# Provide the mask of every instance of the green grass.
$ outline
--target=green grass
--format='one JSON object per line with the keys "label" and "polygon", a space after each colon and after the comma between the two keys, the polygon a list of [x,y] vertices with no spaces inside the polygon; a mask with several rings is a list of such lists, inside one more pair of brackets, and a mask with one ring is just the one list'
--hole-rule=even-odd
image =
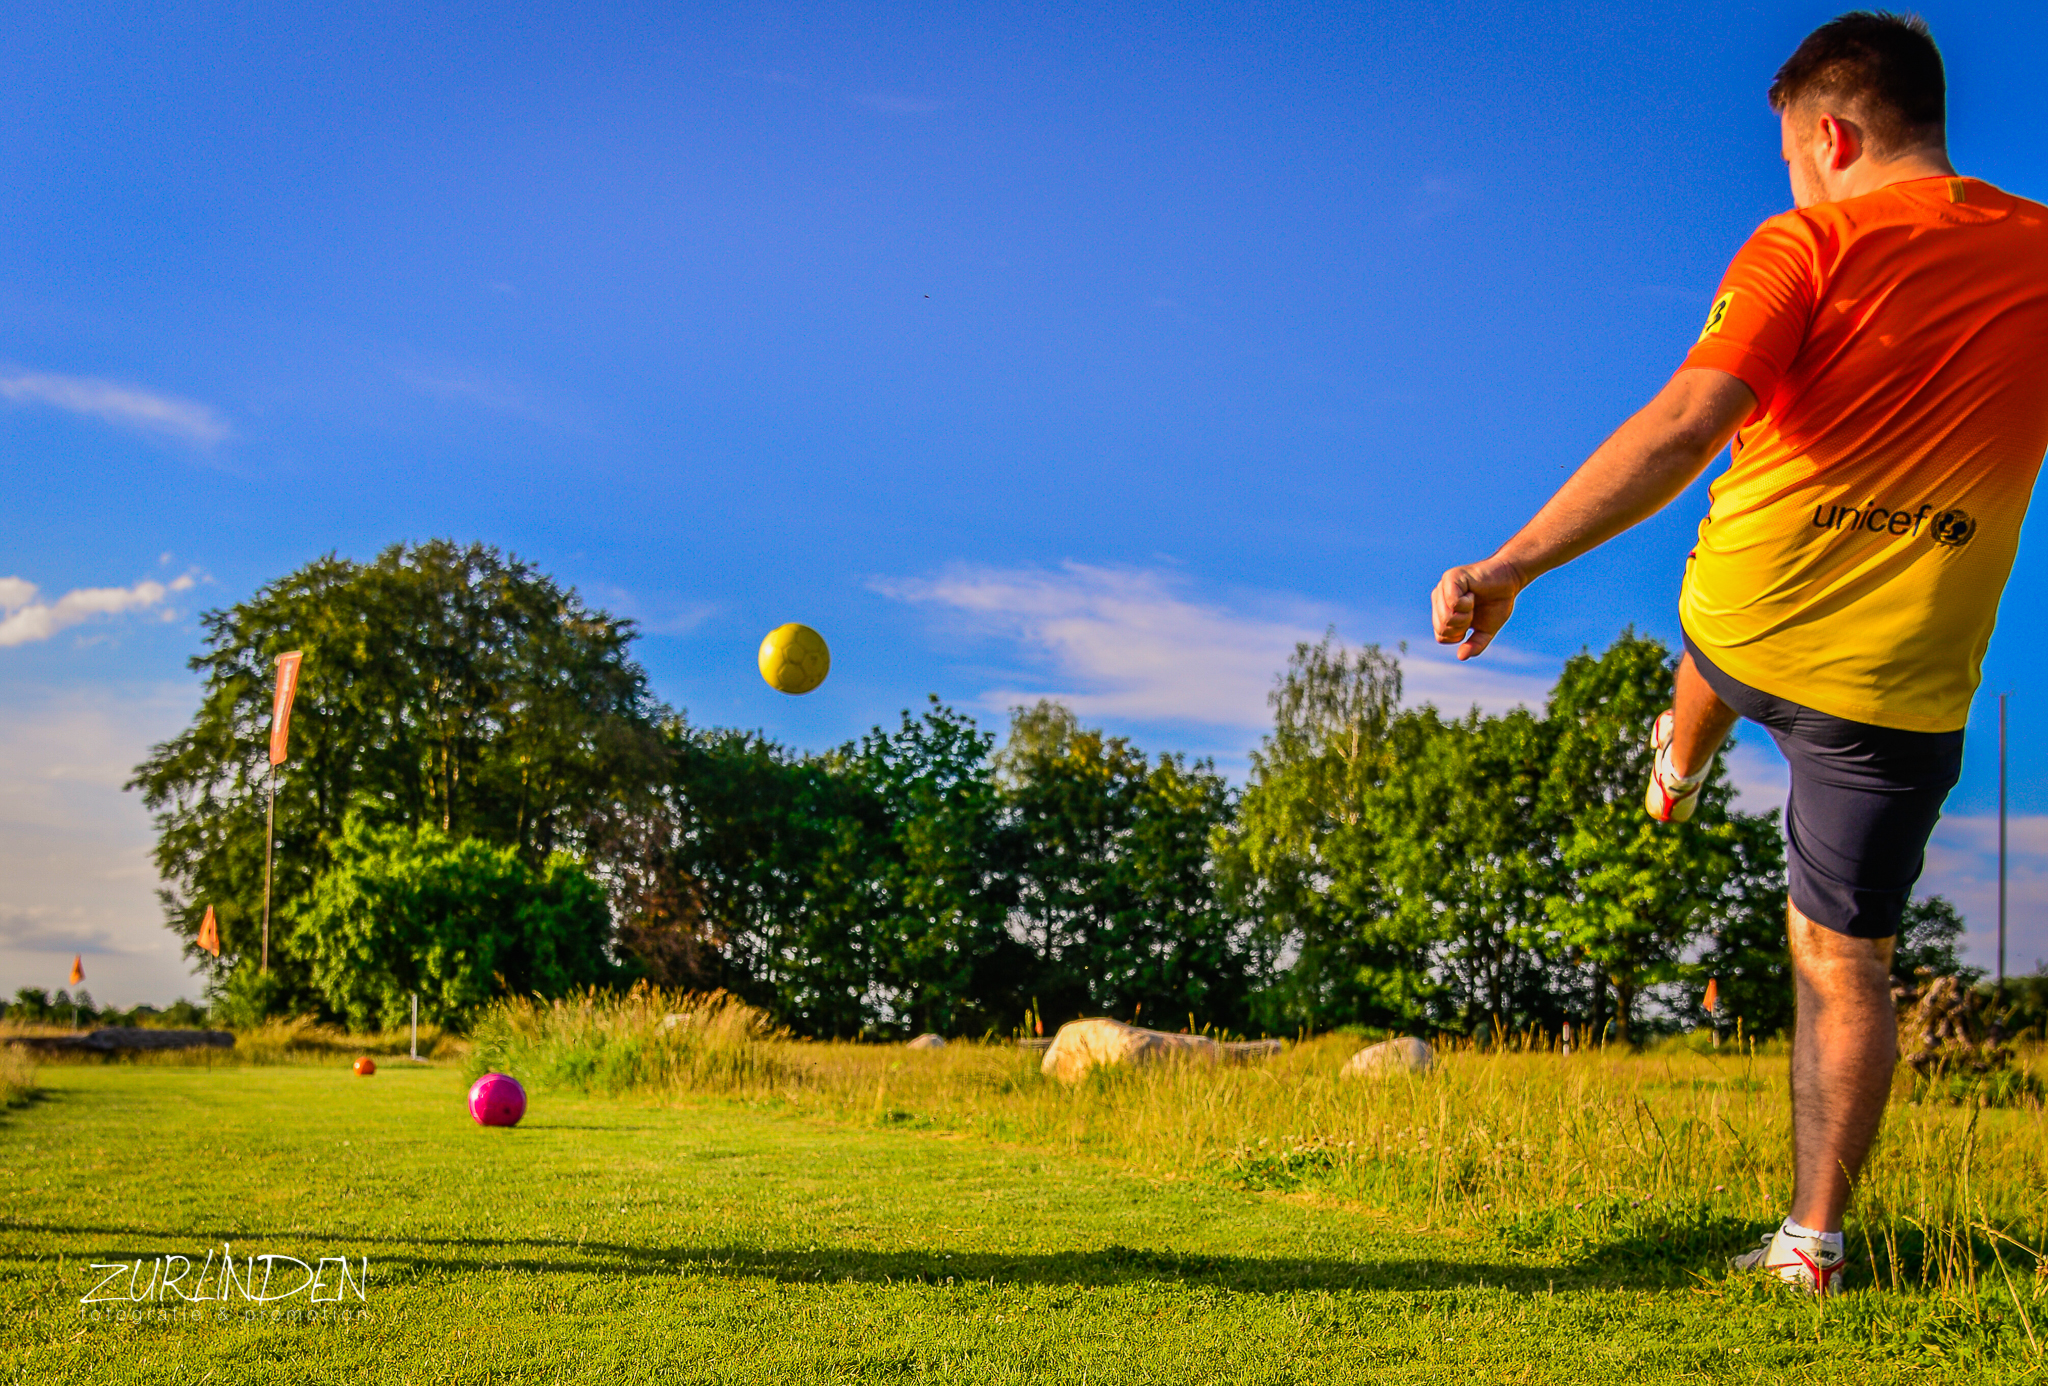
{"label": "green grass", "polygon": [[[1710,1049],[1673,1042],[1650,1052],[1447,1049],[1427,1082],[1342,1082],[1336,1075],[1358,1041],[1329,1035],[1246,1066],[1179,1064],[1095,1076],[1073,1089],[1041,1078],[1034,1058],[1006,1045],[964,1044],[917,1054],[895,1046],[790,1042],[731,999],[638,992],[547,1003],[511,1001],[477,1026],[467,1070],[502,1069],[533,1085],[688,1096],[738,1096],[862,1124],[953,1131],[1035,1149],[1106,1159],[1162,1178],[1193,1173],[1254,1190],[1297,1190],[1378,1210],[1422,1231],[1491,1238],[1525,1255],[1567,1258],[1622,1244],[1680,1284],[1780,1215],[1789,1199],[1787,1060],[1782,1046]],[[1914,1073],[1901,1067],[1885,1134],[1864,1175],[1849,1231],[1867,1275],[1890,1287],[1974,1296],[1983,1277],[2035,1276],[2048,1235],[2048,1119],[2033,1086],[2004,1110],[1915,1100]]]}
{"label": "green grass", "polygon": [[[1711,1273],[1712,1260],[1755,1226],[1741,1206],[1676,1189],[1596,1210],[1527,1201],[1506,1218],[1440,1200],[1432,1214],[1403,1176],[1377,1201],[1342,1162],[1279,1154],[1175,1168],[1176,1159],[1134,1157],[1089,1125],[1104,1111],[1142,1112],[1141,1126],[1166,1129],[1154,1103],[1197,1092],[1195,1070],[1060,1093],[1035,1085],[1012,1053],[957,1046],[938,1055],[785,1045],[782,1095],[622,1097],[539,1090],[521,1128],[483,1131],[466,1118],[459,1070],[388,1062],[369,1080],[330,1065],[45,1064],[39,1101],[0,1117],[0,1379],[24,1381],[1009,1381],[1199,1382],[1855,1380],[2037,1380],[2041,1359],[1998,1277],[1853,1291],[1825,1307]],[[91,1264],[218,1249],[369,1258],[367,1293],[345,1321],[226,1320],[176,1323],[90,1317]],[[1458,1056],[1470,1071],[1365,1097],[1327,1096],[1364,1114],[1514,1092],[1515,1072]],[[1311,1074],[1278,1068],[1207,1073],[1244,1118],[1260,1082],[1311,1091]],[[2047,1304],[2029,1261],[2009,1272],[2038,1333]],[[1028,1142],[982,1130],[1007,1100]],[[1685,1219],[1701,1253],[1664,1254]],[[1065,1113],[1067,1141],[1042,1140],[1047,1113]],[[962,1075],[1006,1074],[1007,1099]],[[876,1073],[899,1081],[855,1100]]]}

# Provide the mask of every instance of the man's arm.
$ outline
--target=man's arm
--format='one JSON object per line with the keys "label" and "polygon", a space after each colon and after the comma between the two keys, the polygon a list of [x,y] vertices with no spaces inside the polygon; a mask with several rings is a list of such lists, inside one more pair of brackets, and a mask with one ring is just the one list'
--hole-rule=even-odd
{"label": "man's arm", "polygon": [[1437,642],[1460,645],[1457,657],[1468,660],[1482,652],[1508,620],[1519,592],[1540,575],[1566,563],[1656,513],[1694,481],[1758,405],[1752,391],[1735,376],[1711,368],[1680,370],[1659,394],[1610,436],[1521,530],[1489,559],[1447,570],[1431,596]]}

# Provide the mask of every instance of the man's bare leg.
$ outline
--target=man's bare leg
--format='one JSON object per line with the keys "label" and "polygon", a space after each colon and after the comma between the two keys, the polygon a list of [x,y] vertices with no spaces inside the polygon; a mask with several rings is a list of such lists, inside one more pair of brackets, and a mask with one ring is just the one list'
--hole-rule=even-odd
{"label": "man's bare leg", "polygon": [[1718,697],[1694,664],[1691,653],[1683,654],[1676,673],[1671,769],[1680,775],[1690,777],[1706,764],[1725,741],[1738,719],[1738,714]]}
{"label": "man's bare leg", "polygon": [[1889,977],[1894,939],[1858,939],[1817,925],[1788,903],[1788,926],[1796,985],[1797,1013],[1791,1070],[1796,1180],[1791,1216],[1796,1223],[1820,1232],[1840,1231],[1852,1180],[1859,1174],[1879,1128],[1897,1057],[1897,1030]]}

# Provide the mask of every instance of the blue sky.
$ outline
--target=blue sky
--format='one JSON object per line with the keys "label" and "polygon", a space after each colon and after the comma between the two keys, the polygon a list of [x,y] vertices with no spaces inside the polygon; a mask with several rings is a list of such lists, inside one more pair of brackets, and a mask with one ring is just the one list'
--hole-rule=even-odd
{"label": "blue sky", "polygon": [[[119,787],[129,766],[192,711],[196,617],[317,555],[439,535],[498,543],[638,621],[656,692],[700,722],[758,727],[805,747],[836,743],[933,691],[996,721],[1017,699],[1053,693],[1154,749],[1194,749],[1237,767],[1264,724],[1263,694],[1293,640],[1333,623],[1348,640],[1411,641],[1410,689],[1449,706],[1539,698],[1562,658],[1631,624],[1674,640],[1676,582],[1704,492],[1532,591],[1497,651],[1461,669],[1426,646],[1426,590],[1444,565],[1484,554],[1677,365],[1742,238],[1789,200],[1764,86],[1827,5],[1443,5],[1355,7],[831,6],[330,9],[48,6],[11,12],[0,77],[0,443],[10,503],[1,514],[0,841],[0,987],[55,985],[76,950],[101,1001],[164,1000],[190,987],[157,920],[145,815]],[[1924,5],[1950,65],[1952,146],[1960,168],[2030,196],[2048,195],[2035,93],[2048,24],[2037,6]],[[2026,769],[2048,750],[2036,592],[2048,560],[2029,537],[1985,672],[2014,698],[2015,971],[2048,954],[2048,788]],[[1965,773],[1931,858],[1929,884],[1961,899],[1986,962],[1996,707],[1981,695]],[[833,642],[833,679],[801,701],[769,691],[752,668],[761,633],[803,619]],[[1758,807],[1782,793],[1782,770],[1755,736],[1736,763]]]}

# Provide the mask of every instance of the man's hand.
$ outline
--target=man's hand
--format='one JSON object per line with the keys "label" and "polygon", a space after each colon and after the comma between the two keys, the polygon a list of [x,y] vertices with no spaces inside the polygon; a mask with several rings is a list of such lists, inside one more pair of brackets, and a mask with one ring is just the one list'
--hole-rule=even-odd
{"label": "man's hand", "polygon": [[1461,644],[1456,656],[1462,661],[1482,653],[1511,616],[1515,600],[1525,583],[1512,563],[1498,558],[1450,569],[1445,573],[1431,596],[1436,640],[1442,644]]}
{"label": "man's hand", "polygon": [[1446,571],[1432,595],[1433,622],[1438,643],[1459,644],[1458,659],[1471,659],[1486,649],[1511,615],[1517,595],[1535,579],[1655,513],[1684,490],[1708,465],[1758,403],[1741,379],[1717,370],[1689,367],[1678,372],[1661,392],[1602,444],[1528,524],[1490,559]]}

